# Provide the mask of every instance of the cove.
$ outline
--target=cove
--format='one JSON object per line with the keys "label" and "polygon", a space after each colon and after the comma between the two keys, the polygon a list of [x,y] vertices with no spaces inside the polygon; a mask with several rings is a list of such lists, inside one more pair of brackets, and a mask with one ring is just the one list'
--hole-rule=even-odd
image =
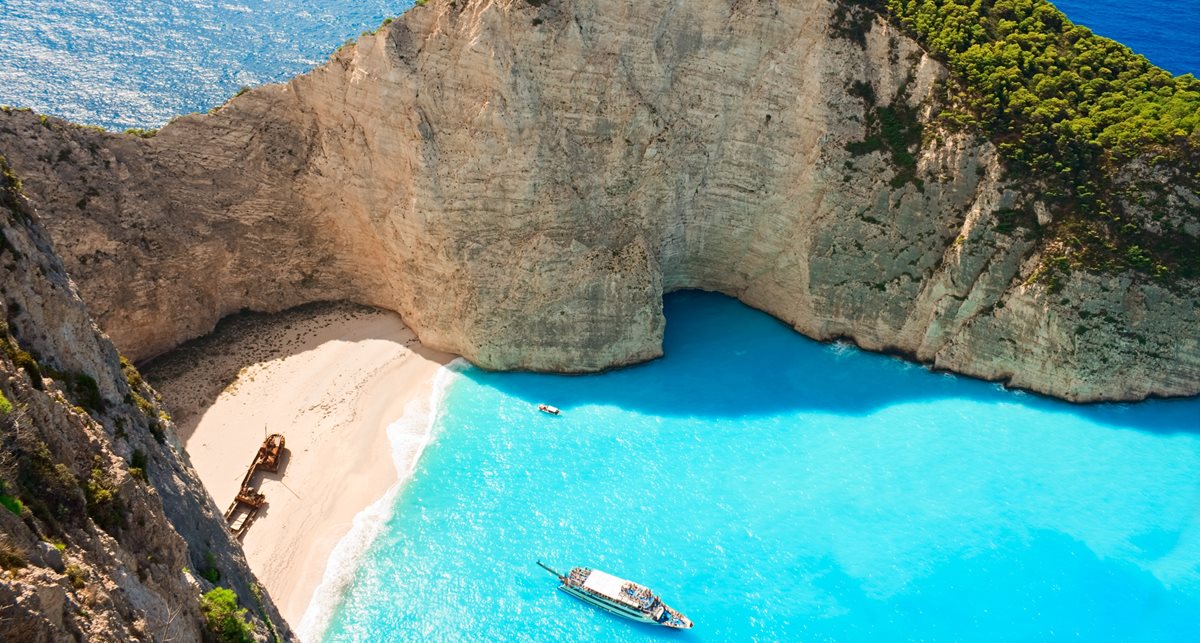
{"label": "cove", "polygon": [[[1077,406],[1046,399],[839,345],[813,343],[772,318],[718,294],[686,292],[667,296],[665,358],[601,375],[573,376],[495,373],[464,367],[448,387],[431,442],[374,543],[368,548],[325,633],[329,641],[408,640],[1020,640],[1060,638],[1124,641],[1196,640],[1200,596],[1200,400]],[[647,584],[697,623],[689,633],[674,633],[617,619],[555,591],[556,580],[534,565],[538,558],[555,566],[589,565]],[[538,401],[564,409],[557,419],[535,411]]]}

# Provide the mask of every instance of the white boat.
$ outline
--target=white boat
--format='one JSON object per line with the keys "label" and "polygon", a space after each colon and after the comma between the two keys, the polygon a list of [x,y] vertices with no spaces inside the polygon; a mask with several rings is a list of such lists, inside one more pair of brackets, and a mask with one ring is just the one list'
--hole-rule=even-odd
{"label": "white boat", "polygon": [[573,567],[568,575],[562,575],[539,561],[539,565],[559,578],[561,584],[558,589],[577,598],[609,612],[638,622],[660,625],[676,629],[691,629],[694,623],[682,614],[666,605],[649,588],[598,570],[582,567]]}
{"label": "white boat", "polygon": [[538,404],[538,410],[548,414],[554,415],[558,415],[562,412],[558,408],[545,404]]}

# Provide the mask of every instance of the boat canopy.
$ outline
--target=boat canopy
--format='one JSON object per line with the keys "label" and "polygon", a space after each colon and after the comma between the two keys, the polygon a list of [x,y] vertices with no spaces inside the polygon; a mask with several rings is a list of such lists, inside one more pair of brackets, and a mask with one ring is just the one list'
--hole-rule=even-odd
{"label": "boat canopy", "polygon": [[636,584],[598,570],[592,570],[583,584],[584,588],[591,591],[639,610],[641,604],[620,590],[625,586],[632,585],[636,588],[641,589]]}

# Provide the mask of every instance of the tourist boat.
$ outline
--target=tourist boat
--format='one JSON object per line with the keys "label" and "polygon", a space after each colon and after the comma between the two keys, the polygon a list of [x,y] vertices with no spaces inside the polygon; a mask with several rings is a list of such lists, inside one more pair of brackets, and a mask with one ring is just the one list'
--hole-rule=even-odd
{"label": "tourist boat", "polygon": [[545,404],[538,404],[538,410],[553,415],[558,415],[562,412],[558,408]]}
{"label": "tourist boat", "polygon": [[582,567],[575,567],[566,575],[562,575],[538,560],[537,564],[557,577],[561,583],[558,589],[577,598],[609,612],[638,622],[660,625],[676,629],[689,629],[693,627],[693,621],[665,604],[649,588],[600,571]]}

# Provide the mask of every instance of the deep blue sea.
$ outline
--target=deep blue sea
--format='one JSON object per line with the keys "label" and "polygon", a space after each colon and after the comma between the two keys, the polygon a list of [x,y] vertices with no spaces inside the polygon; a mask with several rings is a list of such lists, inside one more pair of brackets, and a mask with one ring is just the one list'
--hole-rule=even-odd
{"label": "deep blue sea", "polygon": [[324,62],[339,45],[366,30],[374,30],[385,17],[398,15],[414,4],[407,0],[0,0],[0,104],[32,108],[77,122],[119,130],[132,127],[158,127],[176,115],[206,111],[230,98],[240,87],[282,81]]}
{"label": "deep blue sea", "polygon": [[[131,127],[159,127],[175,115],[205,111],[222,103],[242,86],[281,81],[323,62],[342,42],[378,25],[383,18],[401,13],[413,4],[407,0],[0,0],[0,104],[28,107],[75,121],[119,130]],[[1100,34],[1120,40],[1173,73],[1200,73],[1200,0],[1060,0],[1055,3],[1073,19]]]}
{"label": "deep blue sea", "polygon": [[[959,640],[1200,641],[1200,400],[1074,406],[835,345],[813,343],[764,315],[718,295],[683,292],[667,298],[666,358],[602,375],[572,377],[489,373],[468,367],[451,374],[429,444],[411,481],[373,513],[379,533],[329,601],[327,640],[677,640],[682,641]],[[207,110],[243,86],[281,80],[321,62],[338,44],[412,4],[407,0],[311,1],[0,0],[0,101],[112,128],[158,126],[175,114]],[[1174,73],[1200,72],[1200,0],[1064,0],[1058,3],[1076,21],[1124,42]],[[648,584],[698,623],[690,633],[670,633],[617,620],[554,590],[556,581],[534,565],[537,558],[560,568],[586,564]],[[565,414],[557,419],[535,412],[538,401],[559,405]]]}
{"label": "deep blue sea", "polygon": [[[1073,406],[854,349],[809,341],[775,320],[721,295],[691,292],[668,296],[665,357],[644,365],[593,376],[500,374],[469,368],[452,377],[430,444],[377,540],[367,549],[326,634],[328,641],[531,640],[823,641],[963,640],[1200,641],[1200,401],[1155,401],[1132,405]],[[698,624],[683,634],[622,621],[555,590],[557,581],[534,564],[539,559],[559,568],[585,564],[647,584]],[[538,413],[539,401],[562,407],[560,418]]]}

